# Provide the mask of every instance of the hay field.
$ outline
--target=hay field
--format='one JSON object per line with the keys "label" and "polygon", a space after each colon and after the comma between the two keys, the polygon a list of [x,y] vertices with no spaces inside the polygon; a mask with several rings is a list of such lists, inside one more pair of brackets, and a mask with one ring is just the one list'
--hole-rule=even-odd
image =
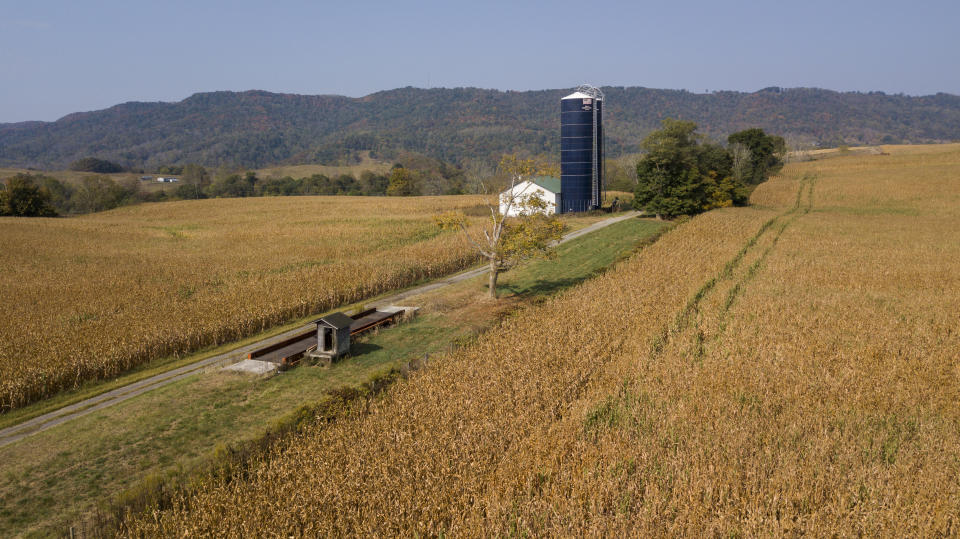
{"label": "hay field", "polygon": [[884,156],[856,156],[793,164],[754,192],[754,207],[716,210],[682,225],[613,270],[543,304],[521,312],[471,346],[452,353],[344,420],[298,435],[234,481],[207,484],[169,510],[128,523],[134,535],[255,535],[656,536],[670,535],[723,536],[954,536],[960,533],[960,257],[960,147],[932,146]]}
{"label": "hay field", "polygon": [[90,380],[109,378],[150,360],[235,340],[297,317],[305,316],[431,277],[446,274],[477,261],[458,235],[439,232],[433,221],[434,213],[477,205],[480,197],[418,197],[412,198],[306,197],[201,200],[139,205],[70,219],[0,219],[0,303],[4,308],[0,330],[0,409],[12,409]]}

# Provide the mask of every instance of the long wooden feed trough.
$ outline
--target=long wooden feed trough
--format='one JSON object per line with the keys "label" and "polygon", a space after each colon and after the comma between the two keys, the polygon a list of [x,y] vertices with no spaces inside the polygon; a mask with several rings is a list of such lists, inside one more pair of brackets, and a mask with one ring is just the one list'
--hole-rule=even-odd
{"label": "long wooden feed trough", "polygon": [[[248,359],[256,359],[262,361],[268,361],[285,365],[291,365],[297,362],[309,351],[317,347],[317,329],[312,329],[283,340],[253,351],[248,354]],[[406,307],[387,307],[382,309],[369,309],[350,316],[354,321],[350,324],[350,336],[357,335],[393,322],[410,309]]]}

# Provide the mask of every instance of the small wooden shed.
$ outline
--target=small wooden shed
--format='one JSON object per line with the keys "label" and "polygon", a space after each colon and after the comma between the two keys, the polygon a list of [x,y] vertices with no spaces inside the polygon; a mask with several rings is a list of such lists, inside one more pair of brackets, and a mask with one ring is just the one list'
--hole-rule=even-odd
{"label": "small wooden shed", "polygon": [[336,312],[314,321],[317,325],[317,347],[315,355],[328,358],[332,360],[349,352],[350,348],[350,341],[351,325],[355,320],[341,312]]}

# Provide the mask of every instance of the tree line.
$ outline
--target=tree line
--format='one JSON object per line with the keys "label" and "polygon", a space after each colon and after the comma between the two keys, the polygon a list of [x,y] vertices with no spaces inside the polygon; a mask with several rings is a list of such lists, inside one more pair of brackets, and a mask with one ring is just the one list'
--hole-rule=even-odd
{"label": "tree line", "polygon": [[449,177],[441,175],[437,177],[426,171],[407,168],[398,163],[387,174],[364,170],[357,176],[350,174],[331,176],[316,174],[307,177],[295,178],[290,176],[262,178],[252,171],[222,175],[215,178],[204,168],[198,165],[188,165],[183,169],[182,182],[174,192],[173,196],[180,199],[273,196],[324,195],[369,196],[406,196],[463,194],[465,185],[462,171]]}
{"label": "tree line", "polygon": [[166,166],[160,168],[160,173],[180,175],[180,182],[176,189],[149,191],[142,188],[142,181],[132,178],[117,180],[105,175],[84,176],[78,183],[67,182],[42,174],[19,173],[0,182],[0,216],[46,217],[97,212],[135,203],[193,199],[273,196],[337,195],[362,196],[404,196],[462,194],[467,187],[463,170],[443,165],[441,172],[408,168],[397,162],[387,174],[364,170],[358,176],[343,174],[330,177],[319,173],[304,177],[261,178],[254,172],[213,173],[200,165]]}
{"label": "tree line", "polygon": [[[313,195],[402,196],[459,194],[476,191],[475,180],[489,175],[490,171],[480,168],[468,170],[417,154],[406,154],[412,166],[396,163],[388,173],[365,171],[356,176],[349,174],[330,176],[319,174],[298,178],[288,176],[263,178],[251,171],[210,170],[198,164],[166,165],[157,168],[157,173],[178,175],[182,181],[175,189],[148,191],[141,188],[141,182],[133,178],[116,181],[105,175],[86,176],[77,183],[68,183],[40,174],[19,174],[0,182],[0,215],[41,216],[79,214],[101,211],[132,203],[187,199],[238,197]],[[640,146],[644,153],[638,158],[622,158],[608,162],[608,186],[618,190],[633,190],[635,207],[666,218],[699,213],[717,207],[746,204],[751,190],[782,166],[787,144],[782,137],[769,135],[757,127],[730,134],[725,147],[698,133],[695,122],[667,119],[662,121],[661,128],[644,138]],[[101,159],[87,158],[74,163],[76,169],[112,169],[114,164]]]}
{"label": "tree line", "polygon": [[136,180],[118,182],[106,176],[86,176],[76,185],[48,176],[20,173],[0,182],[0,216],[45,217],[52,217],[60,215],[89,213],[107,210],[142,200]]}
{"label": "tree line", "polygon": [[645,153],[636,165],[635,207],[662,217],[697,214],[714,208],[736,205],[745,205],[753,188],[781,168],[787,150],[783,137],[766,134],[761,128],[746,129],[729,135],[726,147],[710,141],[696,132],[697,126],[694,122],[669,119],[664,119],[660,130],[655,131],[643,140],[642,147]]}

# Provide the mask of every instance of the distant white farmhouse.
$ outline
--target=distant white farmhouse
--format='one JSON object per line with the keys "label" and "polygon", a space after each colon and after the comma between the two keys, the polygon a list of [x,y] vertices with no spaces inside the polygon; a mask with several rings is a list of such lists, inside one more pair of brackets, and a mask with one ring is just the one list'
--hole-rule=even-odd
{"label": "distant white farmhouse", "polygon": [[179,182],[179,179],[174,177],[162,177],[162,176],[156,178],[156,182],[165,183],[170,183]]}
{"label": "distant white farmhouse", "polygon": [[[518,216],[523,210],[520,203],[528,197],[538,195],[547,203],[547,207],[542,211],[549,215],[555,213],[560,204],[561,188],[561,182],[558,178],[547,176],[540,176],[519,183],[513,186],[512,190],[508,189],[500,194],[500,213],[509,216]],[[508,210],[508,206],[512,196],[514,202]]]}

